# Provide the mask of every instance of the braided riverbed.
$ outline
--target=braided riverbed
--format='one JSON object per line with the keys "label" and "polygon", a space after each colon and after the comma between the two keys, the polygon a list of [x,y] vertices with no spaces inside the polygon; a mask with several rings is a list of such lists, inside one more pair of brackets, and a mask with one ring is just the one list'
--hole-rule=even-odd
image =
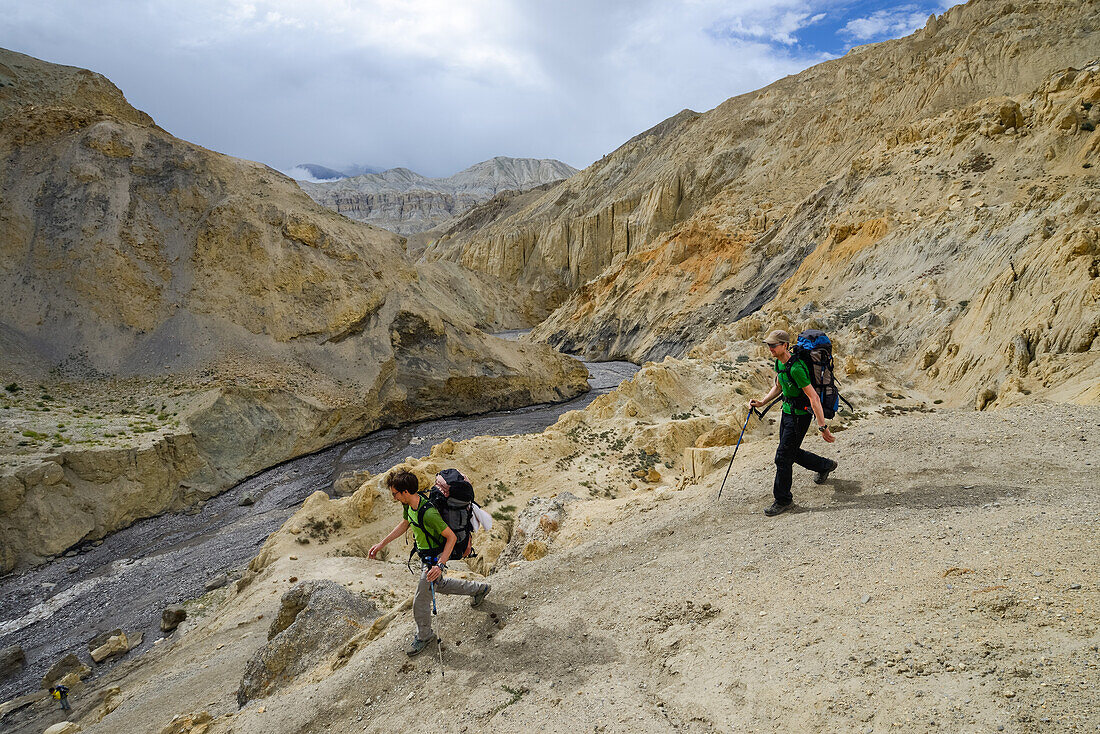
{"label": "braided riverbed", "polygon": [[[138,654],[163,635],[158,627],[163,607],[202,595],[209,580],[245,567],[267,537],[282,525],[307,496],[317,491],[332,493],[334,480],[346,473],[359,470],[381,472],[410,455],[425,455],[432,445],[449,438],[457,441],[480,435],[508,435],[542,431],[569,410],[581,409],[634,374],[639,367],[628,362],[588,363],[591,391],[568,402],[433,421],[377,431],[359,439],[273,467],[211,499],[192,514],[168,514],[143,520],[104,539],[100,546],[90,544],[41,566],[0,579],[0,648],[19,643],[26,653],[27,664],[18,674],[0,683],[0,701],[35,690],[49,666],[71,651],[91,666],[86,643],[99,633],[121,627],[132,640],[142,633],[145,639],[130,655]],[[249,506],[239,504],[246,495],[255,502]],[[112,666],[109,662],[95,668],[98,674]]]}

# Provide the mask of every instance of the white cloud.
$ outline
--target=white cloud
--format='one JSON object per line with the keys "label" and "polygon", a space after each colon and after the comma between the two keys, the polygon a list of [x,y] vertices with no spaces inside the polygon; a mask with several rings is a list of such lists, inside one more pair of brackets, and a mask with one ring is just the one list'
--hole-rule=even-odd
{"label": "white cloud", "polygon": [[811,3],[801,0],[789,0],[785,2],[772,2],[765,4],[745,4],[736,15],[728,10],[725,15],[712,28],[712,32],[720,36],[750,38],[787,45],[794,45],[798,40],[795,34],[808,26],[819,21],[825,17],[825,13],[817,13]]}
{"label": "white cloud", "polygon": [[[794,43],[800,31],[817,22],[838,0],[553,0],[194,0],[0,1],[0,36],[17,51],[101,72],[122,88],[130,101],[176,135],[213,149],[285,169],[307,161],[342,169],[353,160],[381,167],[404,165],[430,176],[447,175],[495,155],[555,157],[577,166],[587,165],[634,135],[687,107],[701,111],[822,60]],[[850,36],[898,27],[901,19],[876,13],[846,31]]]}
{"label": "white cloud", "polygon": [[912,5],[908,5],[893,9],[876,11],[869,16],[850,20],[840,31],[841,34],[856,41],[864,42],[907,35],[920,28],[926,23],[929,13]]}
{"label": "white cloud", "polygon": [[301,166],[295,166],[285,170],[279,171],[289,177],[298,181],[314,183],[319,183],[332,180],[333,179],[323,179],[315,177],[309,170]]}

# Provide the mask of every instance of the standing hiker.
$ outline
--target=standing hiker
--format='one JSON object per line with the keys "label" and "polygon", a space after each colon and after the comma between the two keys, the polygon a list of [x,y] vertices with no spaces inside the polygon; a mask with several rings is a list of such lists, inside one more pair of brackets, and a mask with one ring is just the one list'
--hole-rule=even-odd
{"label": "standing hiker", "polygon": [[750,407],[756,408],[767,404],[782,393],[783,399],[783,413],[780,424],[779,443],[775,456],[776,472],[773,487],[774,503],[763,511],[768,517],[783,513],[793,505],[792,485],[792,467],[795,463],[816,473],[815,483],[822,484],[837,466],[836,462],[804,450],[801,445],[812,419],[816,419],[818,430],[827,443],[836,441],[826,423],[820,399],[812,384],[806,363],[801,359],[791,358],[789,333],[782,330],[774,330],[763,341],[775,359],[774,368],[777,374],[771,390],[762,400],[750,400]]}
{"label": "standing hiker", "polygon": [[431,624],[435,593],[472,596],[471,607],[479,606],[491,589],[489,584],[444,577],[447,563],[458,538],[439,513],[419,491],[419,482],[415,475],[406,471],[398,471],[387,476],[386,483],[394,500],[402,505],[403,519],[384,539],[369,550],[371,560],[389,543],[402,535],[412,526],[417,553],[421,560],[421,572],[413,603],[413,615],[417,630],[410,646],[406,651],[409,656],[417,655],[436,639]]}

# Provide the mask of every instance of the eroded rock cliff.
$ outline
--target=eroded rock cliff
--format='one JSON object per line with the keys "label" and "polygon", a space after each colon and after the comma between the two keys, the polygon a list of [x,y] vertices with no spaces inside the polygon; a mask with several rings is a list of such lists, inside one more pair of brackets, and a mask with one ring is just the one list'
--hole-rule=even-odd
{"label": "eroded rock cliff", "polygon": [[0,57],[0,299],[3,381],[4,465],[0,483],[0,569],[10,569],[18,559],[49,555],[165,509],[179,509],[271,464],[365,433],[382,425],[564,398],[586,388],[584,367],[544,347],[513,344],[488,336],[476,327],[513,326],[518,318],[504,295],[475,291],[454,265],[412,267],[399,236],[345,218],[314,203],[291,180],[264,166],[217,154],[173,137],[127,103],[121,92],[100,75],[2,50]]}
{"label": "eroded rock cliff", "polygon": [[477,164],[447,178],[429,178],[404,168],[391,169],[380,173],[357,176],[336,181],[315,183],[301,182],[301,187],[317,202],[350,218],[404,234],[421,232],[443,224],[503,191],[523,191],[573,176],[578,170],[560,161],[549,159],[524,159],[496,157]]}
{"label": "eroded rock cliff", "polygon": [[1059,394],[1096,400],[1083,372],[1097,332],[1096,167],[1098,8],[1097,3],[975,0],[935,18],[911,37],[865,47],[699,114],[684,110],[518,210],[439,237],[425,256],[453,260],[529,287],[533,299],[565,304],[531,336],[594,356],[643,360],[683,354],[719,326],[768,306],[769,317],[816,315],[833,330],[863,316],[881,319],[864,345],[913,376],[958,382],[957,401],[971,402],[977,393],[1015,391],[1013,376],[1033,375],[1024,392],[1057,387]]}

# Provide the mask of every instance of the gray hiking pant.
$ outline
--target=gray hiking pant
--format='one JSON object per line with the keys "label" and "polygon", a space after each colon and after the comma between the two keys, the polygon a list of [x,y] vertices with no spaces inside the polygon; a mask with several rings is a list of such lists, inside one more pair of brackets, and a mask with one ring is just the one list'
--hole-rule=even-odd
{"label": "gray hiking pant", "polygon": [[[421,640],[428,640],[433,637],[432,624],[432,596],[431,585],[426,579],[426,575],[429,569],[427,565],[422,565],[422,571],[413,601],[413,614],[417,629],[417,638]],[[486,588],[488,584],[480,582],[462,580],[448,577],[445,575],[434,583],[436,595],[474,595]]]}

